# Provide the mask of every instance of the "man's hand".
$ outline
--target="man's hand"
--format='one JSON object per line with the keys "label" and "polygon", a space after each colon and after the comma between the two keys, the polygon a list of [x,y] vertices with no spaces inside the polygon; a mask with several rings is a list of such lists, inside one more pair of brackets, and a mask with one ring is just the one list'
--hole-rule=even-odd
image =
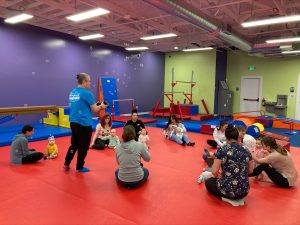
{"label": "man's hand", "polygon": [[100,105],[101,109],[105,109],[109,106],[103,103],[105,102],[101,102],[101,103]]}

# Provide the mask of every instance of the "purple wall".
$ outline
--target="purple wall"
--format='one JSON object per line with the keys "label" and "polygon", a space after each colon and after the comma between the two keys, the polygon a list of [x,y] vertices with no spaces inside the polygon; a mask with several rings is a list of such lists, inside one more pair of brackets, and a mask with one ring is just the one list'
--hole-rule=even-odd
{"label": "purple wall", "polygon": [[27,105],[29,106],[38,105],[56,105],[63,106],[68,105],[68,95],[71,89],[76,86],[76,82],[75,75],[79,72],[86,72],[90,74],[92,79],[92,89],[97,99],[97,83],[98,77],[104,76],[111,77],[115,77],[117,81],[118,95],[119,99],[128,98],[134,98],[138,106],[140,112],[151,110],[163,91],[164,75],[164,54],[160,53],[150,53],[132,54],[127,52],[120,48],[93,41],[87,42],[82,42],[78,38],[71,36],[23,24],[11,26],[0,23],[0,63],[1,67],[0,98],[0,108],[5,107],[15,107]]}

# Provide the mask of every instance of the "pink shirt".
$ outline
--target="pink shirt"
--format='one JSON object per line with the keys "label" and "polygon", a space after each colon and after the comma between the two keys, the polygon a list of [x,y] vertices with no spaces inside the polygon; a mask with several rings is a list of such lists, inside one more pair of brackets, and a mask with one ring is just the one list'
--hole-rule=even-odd
{"label": "pink shirt", "polygon": [[262,160],[266,163],[269,163],[272,167],[284,177],[287,178],[288,182],[289,182],[289,186],[293,186],[298,176],[295,168],[294,163],[290,154],[289,152],[287,156],[285,156],[281,154],[276,151],[275,151],[271,153],[266,157]]}

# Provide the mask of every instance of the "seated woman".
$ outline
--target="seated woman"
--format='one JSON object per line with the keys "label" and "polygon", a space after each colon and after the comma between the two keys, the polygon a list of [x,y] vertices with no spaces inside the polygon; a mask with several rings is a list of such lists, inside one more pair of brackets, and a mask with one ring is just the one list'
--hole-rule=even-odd
{"label": "seated woman", "polygon": [[25,125],[22,129],[22,133],[18,134],[14,137],[11,145],[10,154],[10,159],[11,163],[16,164],[24,164],[33,163],[43,158],[44,154],[40,152],[37,152],[33,149],[28,149],[28,138],[29,138],[34,134],[34,130],[33,126],[29,125]]}
{"label": "seated woman", "polygon": [[[250,152],[245,148],[237,143],[239,135],[237,129],[232,126],[234,125],[230,125],[225,129],[226,144],[217,150],[212,168],[212,177],[206,180],[205,183],[208,192],[225,201],[230,203],[234,206],[244,205],[243,198],[247,196],[250,188],[248,176],[253,170],[253,161]],[[218,178],[221,167],[222,167],[222,172],[220,177]]]}
{"label": "seated woman", "polygon": [[104,147],[109,145],[109,137],[112,126],[112,120],[110,115],[109,114],[105,114],[100,121],[100,123],[96,126],[96,130],[91,143],[89,147],[97,150],[101,150],[105,149],[106,148]]}
{"label": "seated woman", "polygon": [[115,175],[117,182],[128,189],[132,189],[142,184],[148,179],[149,173],[147,169],[142,167],[141,158],[142,158],[146,161],[150,161],[150,154],[146,146],[139,142],[135,141],[136,135],[134,127],[132,125],[128,125],[124,127],[122,136],[123,142],[115,147],[116,157],[117,161],[119,165],[119,169],[116,170]]}
{"label": "seated woman", "polygon": [[273,182],[280,187],[287,188],[294,186],[296,180],[298,176],[295,167],[294,163],[291,156],[289,152],[281,146],[277,144],[275,139],[271,137],[266,136],[262,137],[261,142],[263,149],[268,151],[270,153],[266,157],[262,158],[258,158],[253,152],[252,156],[255,162],[261,164],[254,168],[253,172],[249,175],[250,177],[254,176],[258,176],[260,174],[264,171]]}
{"label": "seated woman", "polygon": [[220,124],[220,126],[215,128],[213,134],[213,136],[214,140],[207,140],[207,144],[214,148],[218,148],[223,146],[225,143],[226,142],[225,133],[224,133],[228,125],[226,121],[221,121]]}
{"label": "seated woman", "polygon": [[194,142],[190,142],[189,138],[188,137],[185,132],[186,132],[186,128],[185,127],[182,123],[181,124],[176,116],[177,115],[171,115],[167,124],[164,130],[167,135],[168,139],[176,142],[181,145],[194,146],[195,144]]}

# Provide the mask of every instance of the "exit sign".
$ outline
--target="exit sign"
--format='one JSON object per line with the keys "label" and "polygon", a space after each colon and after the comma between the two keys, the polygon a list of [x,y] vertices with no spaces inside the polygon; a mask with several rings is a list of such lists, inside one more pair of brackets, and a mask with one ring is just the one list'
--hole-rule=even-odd
{"label": "exit sign", "polygon": [[255,70],[255,66],[250,66],[248,67],[249,71],[254,71]]}

